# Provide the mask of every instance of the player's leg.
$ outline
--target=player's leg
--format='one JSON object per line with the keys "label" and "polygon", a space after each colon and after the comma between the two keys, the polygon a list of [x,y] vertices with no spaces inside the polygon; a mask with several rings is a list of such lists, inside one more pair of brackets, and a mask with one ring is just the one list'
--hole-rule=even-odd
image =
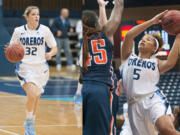
{"label": "player's leg", "polygon": [[37,110],[39,101],[41,94],[40,95],[36,97],[34,106],[33,113],[34,118],[35,117]]}
{"label": "player's leg", "polygon": [[29,82],[27,83],[26,83],[22,86],[25,91],[27,95],[27,97],[26,108],[28,112],[33,112],[34,107],[36,99],[36,97],[38,97],[39,96],[37,91],[38,87],[33,83]]}
{"label": "player's leg", "polygon": [[56,67],[59,72],[61,69],[61,53],[62,43],[62,39],[56,38],[57,45],[58,51],[56,55]]}
{"label": "player's leg", "polygon": [[74,95],[74,100],[75,104],[80,104],[81,102],[82,97],[81,93],[82,89],[82,74],[80,73],[78,84],[77,90],[75,96]]}
{"label": "player's leg", "polygon": [[75,94],[74,99],[75,104],[80,104],[81,102],[81,93],[82,85],[79,81],[78,84],[77,90]]}
{"label": "player's leg", "polygon": [[175,129],[173,125],[172,112],[171,108],[166,98],[162,92],[160,91],[157,91],[148,97],[147,98],[145,107],[146,106],[150,106],[148,110],[148,114],[151,121],[156,127],[160,134],[161,135],[180,135]]}
{"label": "player's leg", "polygon": [[112,108],[113,118],[114,116],[114,121],[113,132],[116,133],[117,126],[116,123],[117,125],[116,120],[116,116],[118,112],[119,104],[119,97],[115,92],[114,90],[112,93],[113,95],[113,99]]}
{"label": "player's leg", "polygon": [[27,83],[26,83],[22,86],[24,89],[27,95],[26,110],[26,120],[24,124],[26,130],[25,131],[25,135],[35,135],[34,122],[33,113],[35,106],[36,102],[36,98],[40,97],[39,96],[38,89],[37,91],[38,87],[33,83],[29,82]]}
{"label": "player's leg", "polygon": [[128,112],[129,120],[131,128],[133,135],[152,135],[147,133],[147,132],[145,120],[145,112],[143,108],[141,106],[141,102],[139,101],[135,103],[133,103],[128,105]]}
{"label": "player's leg", "polygon": [[67,62],[68,66],[72,71],[76,69],[75,65],[73,64],[73,60],[70,46],[70,42],[68,38],[64,39],[64,52],[67,59]]}
{"label": "player's leg", "polygon": [[109,135],[111,130],[111,125],[112,115],[110,109],[110,92],[108,86],[105,84],[93,81],[84,81],[83,84],[82,92],[83,98],[83,135]]}

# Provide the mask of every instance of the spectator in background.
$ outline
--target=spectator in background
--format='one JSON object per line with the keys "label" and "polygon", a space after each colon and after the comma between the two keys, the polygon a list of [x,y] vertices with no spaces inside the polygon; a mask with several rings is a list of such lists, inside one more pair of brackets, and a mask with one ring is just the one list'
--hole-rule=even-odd
{"label": "spectator in background", "polygon": [[82,20],[79,20],[76,25],[76,31],[78,35],[78,44],[77,44],[79,47],[82,42],[82,31],[83,33],[82,28]]}
{"label": "spectator in background", "polygon": [[65,8],[63,8],[60,12],[60,16],[57,17],[54,21],[52,25],[52,30],[55,36],[57,43],[58,48],[58,52],[56,56],[56,62],[57,66],[56,67],[59,72],[61,69],[61,48],[65,49],[64,50],[65,55],[67,59],[68,68],[72,70],[72,71],[76,69],[75,64],[74,66],[71,52],[70,47],[70,42],[68,36],[68,32],[73,32],[73,30],[70,25],[70,23],[68,19],[69,15],[69,10]]}

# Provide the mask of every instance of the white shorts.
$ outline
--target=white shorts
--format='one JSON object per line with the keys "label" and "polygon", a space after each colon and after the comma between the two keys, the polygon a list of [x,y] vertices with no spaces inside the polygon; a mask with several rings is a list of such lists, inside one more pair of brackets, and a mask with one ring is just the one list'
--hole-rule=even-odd
{"label": "white shorts", "polygon": [[134,135],[158,135],[158,133],[155,127],[156,120],[162,116],[165,115],[171,115],[173,121],[173,117],[171,108],[166,98],[162,92],[158,90],[158,91],[155,92],[145,97],[139,101],[132,104],[129,104],[128,113],[130,123],[133,134]]}
{"label": "white shorts", "polygon": [[16,66],[16,72],[18,79],[20,81],[21,87],[24,83],[31,82],[33,83],[39,88],[38,93],[40,94],[44,92],[44,88],[49,78],[49,68],[48,64],[41,64],[33,65],[21,63],[18,63]]}

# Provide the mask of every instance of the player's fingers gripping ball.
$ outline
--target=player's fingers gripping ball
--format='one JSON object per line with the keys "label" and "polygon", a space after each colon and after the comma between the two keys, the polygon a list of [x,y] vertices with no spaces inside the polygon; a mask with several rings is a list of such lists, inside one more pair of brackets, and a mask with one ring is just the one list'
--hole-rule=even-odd
{"label": "player's fingers gripping ball", "polygon": [[17,43],[12,43],[14,44],[10,44],[6,45],[5,50],[5,55],[8,61],[14,63],[20,62],[23,58],[24,56],[24,52],[25,54],[23,46],[21,44]]}
{"label": "player's fingers gripping ball", "polygon": [[175,35],[179,33],[180,33],[180,11],[176,10],[171,10],[169,11],[161,18],[162,22],[161,21],[162,27],[168,34]]}

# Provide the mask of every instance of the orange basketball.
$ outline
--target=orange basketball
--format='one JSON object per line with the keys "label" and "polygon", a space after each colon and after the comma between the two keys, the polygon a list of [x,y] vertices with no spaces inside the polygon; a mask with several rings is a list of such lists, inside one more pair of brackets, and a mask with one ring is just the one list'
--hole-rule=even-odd
{"label": "orange basketball", "polygon": [[176,10],[171,10],[166,13],[168,14],[165,14],[161,20],[162,20],[162,27],[168,34],[175,35],[178,33],[180,33],[180,11]]}
{"label": "orange basketball", "polygon": [[23,46],[17,43],[13,44],[6,45],[8,46],[5,48],[5,55],[8,61],[13,62],[11,63],[15,63],[18,62],[22,60],[24,56],[24,50]]}

